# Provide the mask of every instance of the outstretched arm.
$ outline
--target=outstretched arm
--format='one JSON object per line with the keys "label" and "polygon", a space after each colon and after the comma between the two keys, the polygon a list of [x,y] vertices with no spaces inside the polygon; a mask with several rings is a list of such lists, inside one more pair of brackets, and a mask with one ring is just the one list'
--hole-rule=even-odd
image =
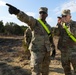
{"label": "outstretched arm", "polygon": [[29,16],[25,13],[21,11],[15,7],[10,4],[6,3],[6,5],[10,8],[8,10],[10,14],[14,14],[18,16],[16,17],[21,21],[25,23],[27,23],[28,26],[29,24],[30,28],[33,28],[34,24],[35,26],[36,20],[31,16]]}

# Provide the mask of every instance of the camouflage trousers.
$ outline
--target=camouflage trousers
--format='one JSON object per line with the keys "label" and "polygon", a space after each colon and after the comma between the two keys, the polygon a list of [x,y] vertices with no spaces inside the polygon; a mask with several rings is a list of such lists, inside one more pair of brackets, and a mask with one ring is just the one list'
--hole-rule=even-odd
{"label": "camouflage trousers", "polygon": [[[65,75],[76,75],[76,49],[72,49],[70,48],[68,49],[64,50],[66,49],[63,50],[62,48],[61,53],[61,58],[62,66],[64,69]],[[71,69],[71,67],[70,65],[71,63],[74,70],[74,74],[72,74]]]}
{"label": "camouflage trousers", "polygon": [[50,59],[50,52],[44,52],[46,51],[42,52],[35,52],[31,51],[31,65],[30,63],[32,75],[48,75],[49,71],[49,67]]}

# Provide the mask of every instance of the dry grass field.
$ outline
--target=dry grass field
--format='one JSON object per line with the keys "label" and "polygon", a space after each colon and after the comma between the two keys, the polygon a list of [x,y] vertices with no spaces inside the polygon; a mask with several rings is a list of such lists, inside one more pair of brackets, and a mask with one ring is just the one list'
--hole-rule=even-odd
{"label": "dry grass field", "polygon": [[[23,35],[22,37],[18,36],[11,37],[13,36],[9,37],[5,37],[1,36],[3,37],[0,36],[0,75],[30,75],[30,60],[27,59],[27,54],[25,54],[25,52],[23,51],[25,51],[23,47],[22,46]],[[49,68],[50,68],[49,72],[50,74],[48,75],[64,75],[64,73],[63,69],[61,65],[60,56],[61,58],[60,53],[60,52],[56,47],[56,53],[57,51],[56,56],[54,60],[51,60]],[[54,41],[55,45],[57,45],[58,37],[54,37]]]}

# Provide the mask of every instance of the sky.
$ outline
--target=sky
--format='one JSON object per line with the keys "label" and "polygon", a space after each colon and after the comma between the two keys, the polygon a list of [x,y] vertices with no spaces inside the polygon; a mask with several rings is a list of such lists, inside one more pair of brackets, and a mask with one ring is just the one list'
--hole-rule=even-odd
{"label": "sky", "polygon": [[47,20],[48,24],[50,24],[51,27],[55,27],[57,23],[57,16],[60,16],[62,11],[62,10],[66,9],[70,9],[71,10],[72,20],[75,20],[76,22],[76,0],[0,0],[0,20],[3,20],[4,25],[6,22],[13,22],[21,26],[22,25],[26,25],[24,26],[28,25],[24,23],[17,19],[18,18],[14,15],[9,14],[8,10],[8,6],[4,5],[7,3],[8,3],[16,7],[30,16],[32,16],[37,19],[39,16],[39,8],[42,7],[47,7],[48,9],[48,16],[46,20]]}

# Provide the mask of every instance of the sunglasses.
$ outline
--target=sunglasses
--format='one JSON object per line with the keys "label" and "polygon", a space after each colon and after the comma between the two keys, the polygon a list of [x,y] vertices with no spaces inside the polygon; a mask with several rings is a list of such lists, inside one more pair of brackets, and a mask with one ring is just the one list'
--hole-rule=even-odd
{"label": "sunglasses", "polygon": [[40,12],[38,13],[40,14],[46,14],[46,12],[42,11]]}
{"label": "sunglasses", "polygon": [[67,17],[67,15],[62,15],[62,17]]}

